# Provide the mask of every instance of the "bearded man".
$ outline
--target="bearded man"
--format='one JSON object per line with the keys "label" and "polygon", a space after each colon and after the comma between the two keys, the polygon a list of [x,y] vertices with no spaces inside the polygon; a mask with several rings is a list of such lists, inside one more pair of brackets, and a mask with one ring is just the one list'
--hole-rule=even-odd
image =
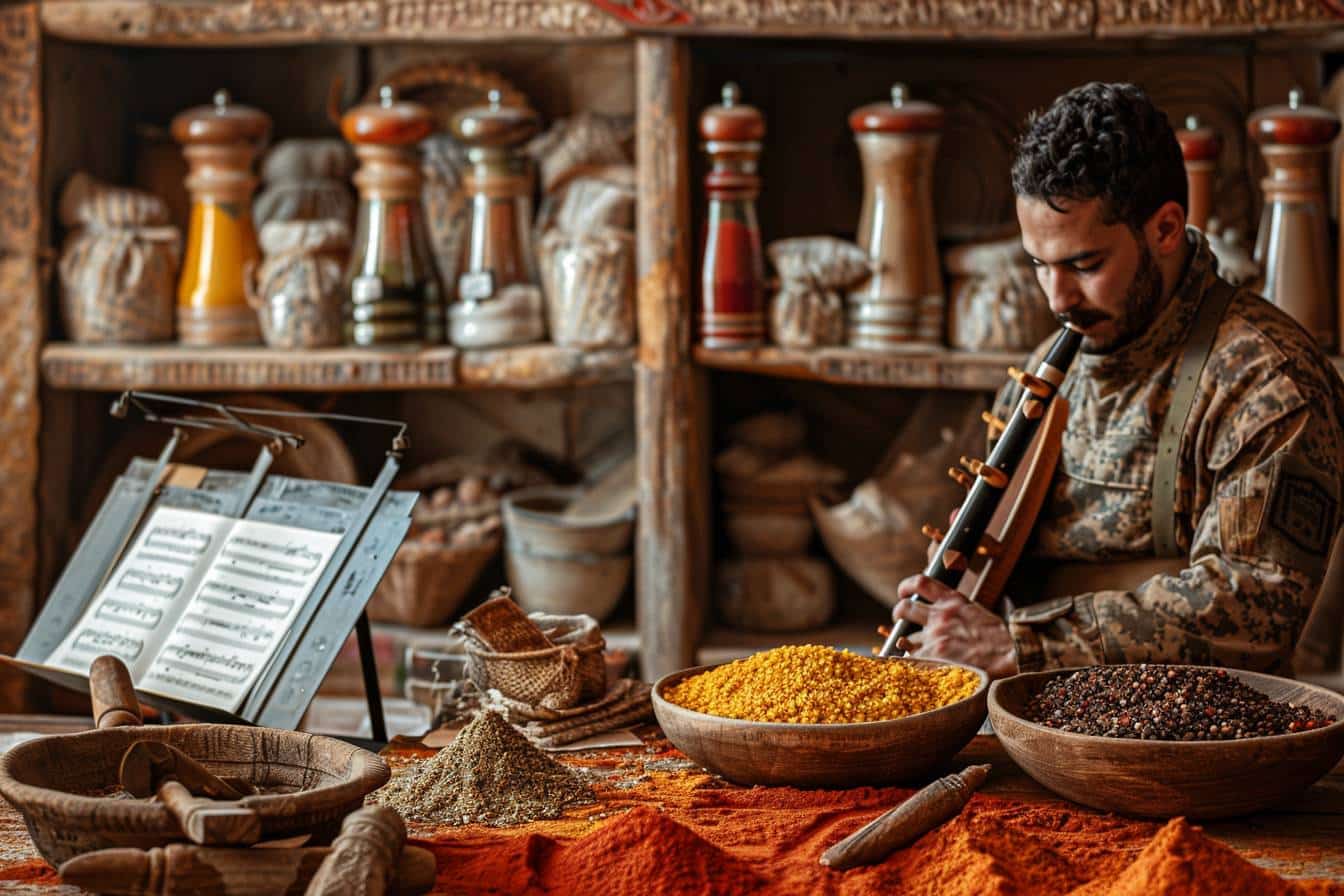
{"label": "bearded man", "polygon": [[[1083,347],[1060,389],[1070,410],[1059,463],[1024,557],[1005,594],[1006,620],[922,574],[903,581],[893,616],[924,627],[902,645],[916,655],[969,662],[997,677],[1044,668],[1134,662],[1217,664],[1290,675],[1293,649],[1320,587],[1336,531],[1344,482],[1344,383],[1309,335],[1282,311],[1246,289],[1235,289],[1221,279],[1203,234],[1186,226],[1187,182],[1178,141],[1165,115],[1134,85],[1092,83],[1068,92],[1028,122],[1011,171],[1023,244],[1053,313],[1084,331]],[[995,411],[1006,420],[1021,394],[1012,383],[997,398]]]}

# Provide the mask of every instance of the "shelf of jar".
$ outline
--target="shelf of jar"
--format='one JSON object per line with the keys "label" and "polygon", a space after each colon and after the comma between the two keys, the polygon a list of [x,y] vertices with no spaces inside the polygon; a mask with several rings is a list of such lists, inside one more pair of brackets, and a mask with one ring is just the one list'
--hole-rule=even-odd
{"label": "shelf of jar", "polygon": [[[1022,364],[1027,352],[973,352],[925,346],[887,352],[878,352],[846,348],[790,349],[774,346],[740,349],[712,349],[696,346],[693,357],[702,366],[721,370],[784,378],[803,379],[842,384],[910,388],[932,388],[978,391],[996,391],[1006,382],[1008,366]],[[1330,359],[1337,371],[1344,375],[1344,357],[1335,356]]]}
{"label": "shelf of jar", "polygon": [[184,392],[253,390],[260,391],[322,391],[503,388],[536,389],[632,381],[635,348],[589,350],[558,346],[547,343],[492,349],[464,350],[448,346],[424,348],[339,348],[312,350],[282,350],[259,347],[198,348],[179,345],[108,346],[52,343],[43,348],[41,359],[43,382],[56,388],[114,392],[132,388]]}
{"label": "shelf of jar", "polygon": [[787,378],[804,379],[843,384],[911,388],[932,388],[982,391],[998,389],[1006,380],[1008,366],[1022,363],[1025,352],[969,352],[922,345],[906,349],[880,352],[840,347],[809,349],[791,349],[775,346],[741,349],[709,349],[698,345],[694,350],[694,358],[701,365],[716,369]]}

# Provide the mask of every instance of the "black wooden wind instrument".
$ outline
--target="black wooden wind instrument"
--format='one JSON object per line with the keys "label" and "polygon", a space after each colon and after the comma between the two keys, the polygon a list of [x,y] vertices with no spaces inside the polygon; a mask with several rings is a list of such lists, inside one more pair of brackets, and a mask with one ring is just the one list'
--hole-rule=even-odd
{"label": "black wooden wind instrument", "polygon": [[[934,554],[925,571],[926,576],[956,589],[971,559],[983,545],[987,529],[1010,483],[1018,471],[1061,384],[1081,345],[1083,334],[1071,324],[1066,324],[1033,374],[1011,369],[1010,374],[1024,389],[1023,395],[987,461],[965,460],[967,471],[954,468],[948,472],[969,485],[969,491],[954,520],[950,531],[938,541]],[[919,626],[902,619],[891,628],[879,656],[901,656],[905,653],[896,646],[898,641],[914,632]],[[923,601],[916,595],[909,600]]]}

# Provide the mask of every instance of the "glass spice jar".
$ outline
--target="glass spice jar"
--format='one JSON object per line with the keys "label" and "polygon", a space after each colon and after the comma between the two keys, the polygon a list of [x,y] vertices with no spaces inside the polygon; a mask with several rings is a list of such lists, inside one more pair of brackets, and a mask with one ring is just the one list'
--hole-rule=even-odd
{"label": "glass spice jar", "polygon": [[261,339],[257,319],[247,302],[243,268],[258,261],[260,253],[251,213],[251,199],[257,180],[251,171],[254,158],[269,134],[271,119],[259,109],[232,103],[227,90],[217,91],[212,105],[189,108],[174,118],[171,129],[190,168],[185,185],[192,199],[186,251],[179,280],[177,318],[179,338],[184,344],[201,346],[256,343]]}
{"label": "glass spice jar", "polygon": [[417,342],[442,343],[444,334],[443,292],[432,258],[421,201],[421,169],[416,147],[433,129],[432,113],[422,104],[397,100],[391,86],[382,87],[378,103],[357,106],[342,116],[342,133],[353,146],[361,165],[353,179],[360,196],[355,233],[347,274],[347,295],[344,307],[346,342],[363,346]]}

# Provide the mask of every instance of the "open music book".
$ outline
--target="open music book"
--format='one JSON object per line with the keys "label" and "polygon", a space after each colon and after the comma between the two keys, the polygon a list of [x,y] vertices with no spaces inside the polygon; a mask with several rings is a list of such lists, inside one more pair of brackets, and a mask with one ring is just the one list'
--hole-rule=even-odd
{"label": "open music book", "polygon": [[85,676],[95,657],[109,652],[123,658],[139,691],[235,713],[267,667],[340,542],[337,534],[163,506],[156,508],[79,619],[43,665]]}

